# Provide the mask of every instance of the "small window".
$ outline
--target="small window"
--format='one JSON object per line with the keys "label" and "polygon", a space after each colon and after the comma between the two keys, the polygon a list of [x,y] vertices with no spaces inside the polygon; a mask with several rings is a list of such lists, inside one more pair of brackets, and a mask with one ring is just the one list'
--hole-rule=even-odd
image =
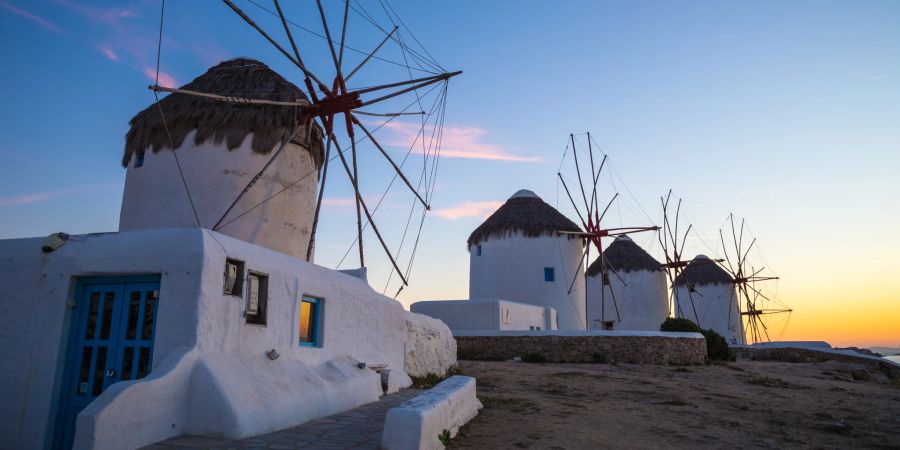
{"label": "small window", "polygon": [[320,329],[323,300],[317,298],[304,296],[300,302],[299,323],[299,346],[320,347],[320,341],[321,331]]}
{"label": "small window", "polygon": [[265,326],[267,322],[268,281],[268,275],[251,271],[248,276],[247,303],[245,313],[246,319],[246,323]]}
{"label": "small window", "polygon": [[545,282],[554,282],[555,280],[555,271],[553,267],[546,267],[548,268],[544,268],[544,276]]}
{"label": "small window", "polygon": [[602,324],[602,329],[605,330],[613,330],[614,328],[614,321],[604,321]]}
{"label": "small window", "polygon": [[477,256],[481,256],[482,254],[482,247],[481,245],[477,245],[476,250],[476,254]]}
{"label": "small window", "polygon": [[242,296],[243,290],[244,262],[239,260],[228,258],[226,260],[224,276],[224,287],[223,292],[227,295],[238,296],[238,297]]}
{"label": "small window", "polygon": [[134,168],[141,168],[144,163],[145,153],[144,149],[140,151],[139,150],[135,156],[135,159]]}

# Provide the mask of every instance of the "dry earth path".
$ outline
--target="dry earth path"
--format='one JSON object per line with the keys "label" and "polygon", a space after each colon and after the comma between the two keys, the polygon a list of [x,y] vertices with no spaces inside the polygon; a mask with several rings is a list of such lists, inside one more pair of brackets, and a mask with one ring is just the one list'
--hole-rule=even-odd
{"label": "dry earth path", "polygon": [[791,363],[742,361],[720,365],[680,367],[618,364],[535,364],[511,362],[460,361],[462,373],[477,377],[478,396],[485,405],[479,416],[467,425],[452,442],[452,448],[463,449],[714,448],[900,448],[900,387],[897,383],[881,384],[871,381],[855,381],[847,365],[833,361],[822,363]]}

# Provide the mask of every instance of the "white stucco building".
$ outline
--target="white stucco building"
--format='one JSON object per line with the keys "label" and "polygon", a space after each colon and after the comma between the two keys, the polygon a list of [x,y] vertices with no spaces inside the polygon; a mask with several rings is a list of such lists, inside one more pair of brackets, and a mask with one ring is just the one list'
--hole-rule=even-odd
{"label": "white stucco building", "polygon": [[[578,226],[529,190],[519,190],[472,232],[468,240],[470,259],[469,299],[500,299],[555,309],[557,316],[557,328],[561,330],[584,330],[586,325],[584,288],[584,274],[578,269],[583,250],[583,240],[576,236],[559,234],[560,231],[581,231]],[[575,289],[568,291],[574,277]]]}
{"label": "white stucco building", "polygon": [[463,300],[438,300],[417,302],[410,305],[410,311],[439,319],[443,322],[455,333],[459,331],[488,330],[556,330],[557,314],[555,308],[527,304],[498,299],[465,299]]}
{"label": "white stucco building", "polygon": [[661,269],[661,264],[634,242],[626,234],[617,237],[604,251],[607,276],[603,276],[604,269],[603,262],[599,258],[590,265],[586,273],[587,313],[590,329],[600,329],[658,331],[669,313],[668,296],[665,273]]}
{"label": "white stucco building", "polygon": [[716,263],[704,255],[697,255],[683,270],[675,281],[675,317],[690,319],[705,329],[712,329],[723,336],[730,345],[745,345],[746,341],[733,278]]}
{"label": "white stucco building", "polygon": [[[306,260],[316,200],[316,188],[323,157],[322,132],[315,125],[311,131],[302,126],[296,130],[298,111],[289,107],[237,105],[184,95],[171,95],[160,101],[165,113],[165,124],[156,105],[152,104],[131,119],[122,163],[127,172],[119,225],[119,231],[181,227],[203,227]],[[238,57],[219,64],[183,87],[187,90],[256,97],[273,100],[306,102],[306,96],[298,88],[258,61]],[[252,188],[248,190],[223,218],[232,203],[286,140],[285,147]],[[169,135],[177,151],[160,151],[170,149]],[[179,164],[185,179],[179,177]]]}
{"label": "white stucco building", "polygon": [[[128,168],[120,232],[71,236],[47,246],[46,238],[0,239],[0,345],[4,350],[0,365],[0,440],[5,448],[135,449],[179,434],[221,435],[235,438],[273,431],[361,405],[411,383],[409,377],[444,372],[456,361],[455,343],[449,329],[438,320],[404,311],[399,302],[375,292],[361,279],[304,261],[316,183],[288,189],[288,204],[268,203],[215,232],[204,228],[237,196],[249,174],[255,174],[298,119],[254,106],[187,100],[173,94],[161,101],[201,226],[196,224],[168,142],[153,150],[159,139],[145,133],[162,132],[144,110],[133,119],[124,161]],[[258,61],[243,60],[224,62],[187,86],[194,91],[233,92],[271,98],[299,91]],[[248,194],[259,201],[286,187],[309,170],[314,181],[319,143],[291,144]]]}

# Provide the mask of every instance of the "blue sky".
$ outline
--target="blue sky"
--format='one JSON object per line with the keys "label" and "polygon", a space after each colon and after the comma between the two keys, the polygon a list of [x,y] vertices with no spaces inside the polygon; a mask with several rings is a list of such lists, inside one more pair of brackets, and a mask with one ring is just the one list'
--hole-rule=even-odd
{"label": "blue sky", "polygon": [[[554,206],[557,202],[556,172],[569,134],[590,131],[634,195],[621,204],[623,225],[643,225],[659,216],[658,197],[671,188],[684,199],[697,232],[686,252],[714,252],[716,232],[730,212],[747,218],[768,262],[782,277],[779,296],[796,309],[789,335],[897,345],[900,334],[867,325],[862,317],[899,313],[894,255],[900,253],[900,239],[894,228],[900,217],[900,151],[900,5],[896,2],[763,1],[755,2],[431,2],[397,1],[391,4],[443,67],[466,71],[450,84],[446,124],[459,147],[483,157],[443,157],[433,203],[436,214],[427,219],[410,286],[399,298],[406,303],[425,298],[461,298],[467,295],[468,261],[465,238],[494,207],[520,188],[532,189]],[[0,57],[7,63],[0,76],[0,238],[34,236],[61,230],[73,233],[116,230],[124,173],[119,162],[129,118],[152,102],[147,71],[155,67],[159,1],[105,2],[94,0],[0,1]],[[302,81],[295,70],[219,1],[168,1],[161,69],[180,86],[222,59],[243,55],[260,59],[296,83]],[[339,179],[327,192],[333,206],[322,219],[329,232],[320,242],[317,262],[334,268],[354,238],[355,216],[341,201],[350,197],[348,182]],[[378,220],[396,243],[408,210],[408,197],[395,188]],[[390,177],[389,169],[374,158],[366,160],[363,187],[372,197],[380,194]],[[300,42],[309,65],[329,74],[330,61],[322,41],[304,34]],[[284,2],[288,16],[313,29],[321,29],[312,1]],[[372,29],[351,20],[349,43],[368,49],[379,39]],[[403,79],[397,67],[374,63],[359,83]],[[374,278],[384,282],[387,265],[369,234],[367,249]],[[281,39],[276,22],[246,0],[235,1]],[[337,17],[342,2],[327,0],[324,5]],[[381,9],[377,2],[362,2],[374,13]],[[654,252],[651,236],[638,240]],[[619,211],[613,212],[610,226],[619,225]]]}

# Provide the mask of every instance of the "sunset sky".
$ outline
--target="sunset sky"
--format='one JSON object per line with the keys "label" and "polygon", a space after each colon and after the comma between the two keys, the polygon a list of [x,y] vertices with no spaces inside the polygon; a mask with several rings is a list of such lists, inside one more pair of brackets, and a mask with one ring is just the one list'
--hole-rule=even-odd
{"label": "sunset sky", "polygon": [[[745,219],[759,249],[750,258],[779,276],[777,298],[794,309],[781,340],[825,340],[834,345],[900,346],[900,232],[900,32],[900,2],[888,1],[625,2],[431,2],[395,0],[392,5],[428,52],[448,70],[465,70],[449,86],[444,145],[431,213],[425,223],[408,287],[397,297],[403,302],[468,297],[467,235],[517,189],[530,189],[573,219],[575,215],[560,194],[556,176],[569,134],[590,132],[610,160],[614,182],[600,184],[601,197],[608,200],[616,189],[623,198],[610,210],[608,226],[659,224],[659,198],[670,189],[686,204],[685,222],[695,226],[684,253],[721,255],[718,233],[730,213]],[[95,0],[0,0],[0,57],[5,62],[0,81],[0,238],[117,230],[125,171],[119,165],[129,118],[154,101],[147,87],[155,78],[160,5],[158,0],[107,2]],[[222,60],[242,56],[259,59],[300,86],[301,73],[219,1],[167,1],[159,84],[181,86]],[[355,238],[355,218],[349,181],[338,177],[328,187],[316,263],[335,268]],[[411,196],[395,185],[375,219],[395,249],[407,219]],[[374,156],[364,160],[363,191],[366,198],[379,198],[392,175],[390,167]],[[299,44],[313,72],[333,73],[326,45],[318,38],[297,30]],[[395,121],[379,135],[399,159],[417,129],[414,121]],[[381,292],[390,267],[371,233],[366,244],[371,283]],[[312,30],[322,30],[313,1],[283,2],[288,16]],[[381,39],[361,17],[351,16],[347,43],[368,50]],[[404,80],[396,66],[375,61],[358,83]],[[286,44],[278,22],[248,0],[234,1]],[[660,259],[660,247],[652,234],[634,239]],[[338,28],[343,1],[327,0],[333,28]],[[378,1],[359,0],[379,21],[386,20]],[[386,48],[385,59],[398,61],[403,54]],[[354,268],[354,249],[340,268]],[[394,278],[386,294],[397,292]],[[270,0],[253,0],[269,8]]]}

